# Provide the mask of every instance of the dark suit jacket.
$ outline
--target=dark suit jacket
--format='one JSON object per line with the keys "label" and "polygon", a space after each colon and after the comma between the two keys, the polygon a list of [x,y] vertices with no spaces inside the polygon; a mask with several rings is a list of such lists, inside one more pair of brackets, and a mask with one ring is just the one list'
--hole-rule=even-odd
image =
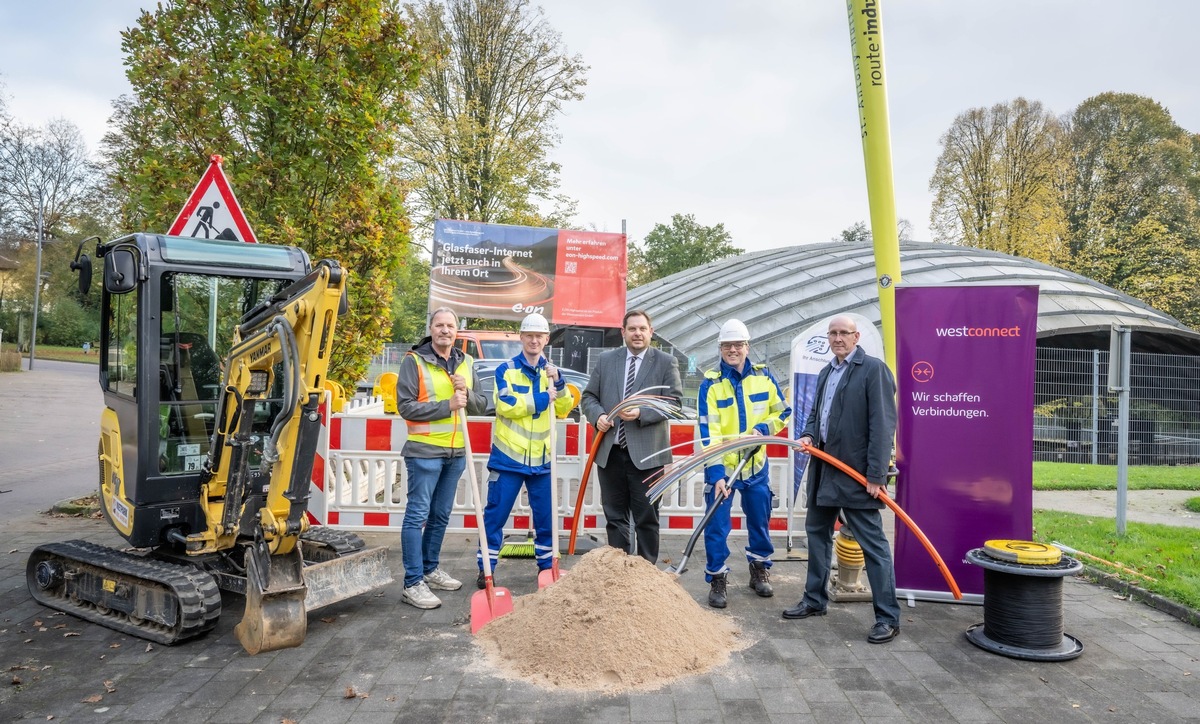
{"label": "dark suit jacket", "polygon": [[[618,404],[624,395],[627,349],[622,347],[602,354],[582,396],[581,407],[586,418],[594,424],[597,419]],[[650,454],[666,449],[669,445],[669,420],[659,411],[643,406],[639,419],[627,424],[626,433],[627,448],[631,458],[641,470],[669,464],[672,456],[669,450],[644,461]],[[677,360],[671,355],[651,347],[643,355],[634,384],[635,391],[654,386],[666,386],[650,392],[667,396],[679,404],[681,397],[681,381]],[[616,430],[610,430],[604,437],[597,453],[596,463],[602,467],[607,464],[609,453],[616,441]]]}
{"label": "dark suit jacket", "polygon": [[[885,485],[896,428],[896,388],[892,374],[884,362],[868,355],[859,346],[848,359],[850,365],[843,375],[834,396],[829,414],[827,438],[823,450],[864,474],[869,482]],[[882,508],[885,504],[870,496],[862,485],[841,471],[814,458],[809,473],[808,506],[860,508]],[[818,376],[816,401],[801,436],[810,436],[816,444],[820,443],[819,429],[825,387],[833,365],[826,365]]]}

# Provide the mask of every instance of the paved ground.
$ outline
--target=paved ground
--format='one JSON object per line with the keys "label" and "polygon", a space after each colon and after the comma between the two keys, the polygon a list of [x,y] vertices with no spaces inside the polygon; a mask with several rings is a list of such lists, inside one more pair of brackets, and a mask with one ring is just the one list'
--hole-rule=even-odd
{"label": "paved ground", "polygon": [[[984,619],[982,607],[920,602],[904,609],[900,638],[885,646],[870,646],[864,639],[872,617],[867,603],[833,605],[828,616],[801,622],[783,621],[778,614],[801,594],[805,563],[779,561],[774,569],[775,599],[758,599],[747,588],[744,567],[736,566],[727,615],[737,619],[749,644],[718,669],[650,692],[607,696],[548,690],[500,678],[481,660],[467,625],[470,589],[443,595],[444,607],[425,613],[399,602],[400,583],[310,615],[308,638],[300,648],[250,657],[242,651],[231,632],[241,613],[240,599],[228,595],[219,627],[204,638],[174,647],[156,646],[46,609],[30,600],[23,571],[29,550],[44,542],[82,538],[118,547],[123,543],[103,521],[21,513],[1,517],[4,530],[0,559],[0,663],[10,680],[0,687],[0,721],[151,722],[549,722],[829,722],[1200,722],[1200,630],[1157,610],[1076,578],[1063,582],[1063,631],[1084,643],[1084,654],[1070,662],[1029,662],[996,655],[971,645],[963,633]],[[77,410],[53,413],[43,405],[20,425],[0,428],[4,468],[24,471],[15,480],[51,502],[49,483],[61,476],[57,460],[27,457],[20,437],[79,424]],[[1174,524],[1189,525],[1196,519],[1153,496],[1130,495],[1129,520],[1167,515]],[[472,537],[458,533],[448,539],[443,562],[449,571],[469,579],[474,569]],[[532,561],[503,562],[499,580],[519,596],[536,588]],[[1034,505],[1087,512],[1084,506],[1106,506],[1105,496],[1047,499],[1038,494]],[[400,580],[398,536],[374,535],[368,542],[391,547],[391,569]],[[703,601],[707,586],[694,568],[680,580],[695,600]],[[0,403],[14,387],[6,376],[0,376]],[[672,537],[663,549],[676,556],[683,540]]]}
{"label": "paved ground", "polygon": [[[470,589],[444,595],[444,607],[424,613],[399,602],[400,583],[311,615],[307,640],[301,648],[248,657],[233,638],[232,627],[240,616],[240,601],[229,596],[219,627],[204,638],[176,647],[157,646],[49,611],[30,600],[24,581],[25,556],[38,543],[79,537],[118,546],[120,541],[102,521],[32,516],[10,523],[0,555],[0,662],[13,682],[0,690],[0,720],[34,719],[73,722],[473,722],[477,721],[858,722],[1200,722],[1200,631],[1148,606],[1120,598],[1110,590],[1072,578],[1063,582],[1064,631],[1084,643],[1085,653],[1071,662],[1031,662],[1003,657],[974,647],[963,634],[983,617],[982,607],[920,602],[904,609],[902,635],[889,645],[871,646],[863,638],[872,619],[868,603],[834,605],[826,617],[797,622],[782,621],[779,610],[795,602],[801,590],[805,563],[779,562],[775,569],[776,598],[759,600],[745,586],[745,574],[738,565],[727,615],[736,618],[751,644],[713,672],[676,682],[654,692],[605,696],[546,690],[500,678],[480,658],[467,625]],[[499,579],[518,596],[536,589],[532,561],[503,561]],[[468,578],[474,567],[470,537],[459,534],[450,538],[444,560],[449,570]],[[689,571],[681,580],[691,595],[702,602],[706,588],[700,575]],[[372,544],[392,544],[391,567],[400,579],[398,547],[393,537],[373,536]]]}

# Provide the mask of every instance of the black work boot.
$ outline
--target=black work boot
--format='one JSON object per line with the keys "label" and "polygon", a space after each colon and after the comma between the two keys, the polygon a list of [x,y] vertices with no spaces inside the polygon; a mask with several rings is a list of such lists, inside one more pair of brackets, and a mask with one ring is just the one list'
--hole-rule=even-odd
{"label": "black work boot", "polygon": [[750,577],[749,586],[759,597],[773,597],[773,590],[769,582],[769,569],[763,562],[750,562],[749,567]]}
{"label": "black work boot", "polygon": [[718,574],[713,576],[710,584],[711,588],[708,597],[708,603],[710,607],[724,609],[727,605],[726,593],[727,581],[727,573]]}

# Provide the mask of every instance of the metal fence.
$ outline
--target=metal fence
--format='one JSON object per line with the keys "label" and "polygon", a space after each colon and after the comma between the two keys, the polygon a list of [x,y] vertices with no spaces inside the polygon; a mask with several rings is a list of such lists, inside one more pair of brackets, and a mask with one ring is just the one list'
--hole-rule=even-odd
{"label": "metal fence", "polygon": [[[1108,351],[1038,348],[1035,389],[1034,444],[1035,460],[1115,464],[1117,451],[1117,395],[1107,391]],[[1131,363],[1131,392],[1129,446],[1130,463],[1140,465],[1179,465],[1200,463],[1200,357],[1143,353],[1133,353]],[[384,352],[372,361],[367,384],[384,371],[395,371],[408,345],[387,345]],[[687,367],[686,358],[679,354],[685,406],[696,407],[695,395],[704,371]],[[611,348],[593,348],[588,351],[587,373],[593,372],[600,354]],[[551,359],[561,363],[562,349],[551,348]]]}
{"label": "metal fence", "polygon": [[[1107,391],[1108,351],[1038,348],[1035,395],[1034,446],[1036,460],[1108,464],[1116,464],[1118,394]],[[1176,465],[1200,463],[1200,357],[1143,353],[1133,353],[1131,361],[1131,382],[1129,436],[1129,463],[1141,465]]]}

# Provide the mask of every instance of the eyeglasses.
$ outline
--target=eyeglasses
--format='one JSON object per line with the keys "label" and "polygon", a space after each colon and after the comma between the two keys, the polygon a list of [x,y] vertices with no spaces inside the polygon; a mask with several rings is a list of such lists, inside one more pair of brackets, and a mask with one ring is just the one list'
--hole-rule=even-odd
{"label": "eyeglasses", "polygon": [[836,330],[834,331],[830,331],[827,333],[827,337],[832,338],[844,337],[848,338],[858,334],[858,332],[854,331],[844,331]]}
{"label": "eyeglasses", "polygon": [[744,342],[727,342],[719,344],[722,351],[729,351],[739,349],[746,347],[748,343]]}

